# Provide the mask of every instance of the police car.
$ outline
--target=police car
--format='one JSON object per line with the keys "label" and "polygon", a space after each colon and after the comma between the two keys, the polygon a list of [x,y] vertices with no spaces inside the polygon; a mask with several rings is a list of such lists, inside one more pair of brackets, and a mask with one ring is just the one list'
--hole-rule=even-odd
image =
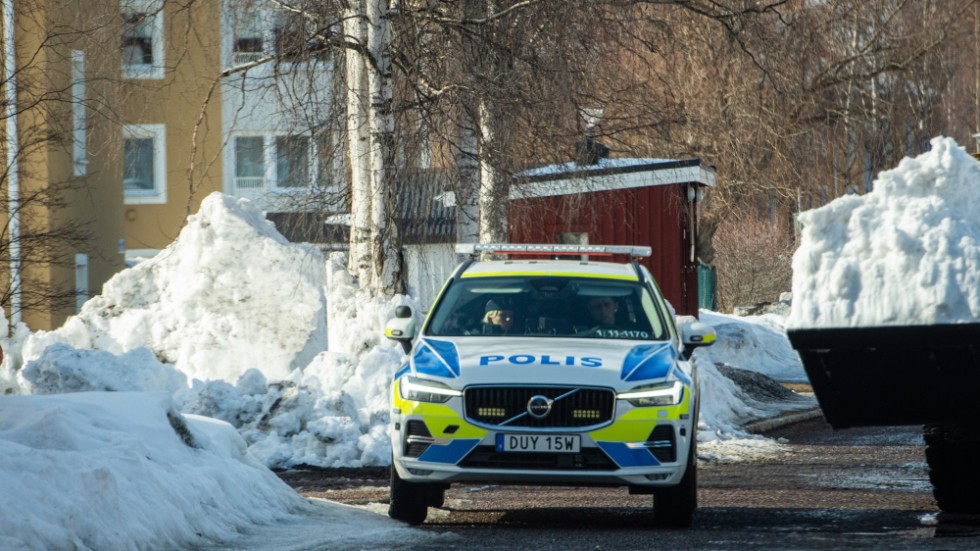
{"label": "police car", "polygon": [[[419,327],[411,309],[402,305],[386,326],[386,336],[400,341],[407,352],[406,362],[393,377],[390,433],[393,452],[389,516],[415,525],[424,522],[428,506],[440,507],[450,483],[534,484],[625,487],[633,494],[653,494],[653,518],[658,525],[689,527],[697,504],[695,455],[699,404],[697,373],[689,359],[694,348],[715,342],[714,329],[693,320],[679,326],[650,272],[636,260],[651,253],[648,246],[458,245],[456,251],[473,255],[455,270]],[[594,259],[615,254],[631,257],[628,263],[599,262]],[[508,256],[511,260],[477,260],[483,251]],[[555,257],[542,261],[521,255]]]}

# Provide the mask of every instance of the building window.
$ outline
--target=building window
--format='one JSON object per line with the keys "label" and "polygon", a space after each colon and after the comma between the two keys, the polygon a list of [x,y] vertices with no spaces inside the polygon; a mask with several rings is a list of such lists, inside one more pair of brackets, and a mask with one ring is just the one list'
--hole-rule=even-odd
{"label": "building window", "polygon": [[72,114],[73,176],[81,177],[86,175],[88,162],[86,149],[87,129],[85,98],[86,94],[84,64],[84,52],[77,50],[72,50]]}
{"label": "building window", "polygon": [[235,189],[242,191],[261,189],[286,191],[309,188],[313,177],[313,168],[310,161],[313,155],[310,138],[305,135],[269,135],[265,136],[237,136],[234,140]]}
{"label": "building window", "polygon": [[83,305],[89,298],[89,259],[87,254],[81,253],[75,253],[75,273],[76,295],[76,313],[80,312]]}
{"label": "building window", "polygon": [[290,62],[302,61],[308,51],[309,25],[305,15],[291,8],[280,7],[277,2],[261,0],[227,0],[225,22],[230,28],[231,65],[246,64],[267,56],[278,56],[281,61]]}
{"label": "building window", "polygon": [[163,21],[162,4],[161,0],[123,0],[121,7],[122,27],[122,64],[124,78],[163,78],[163,38],[162,27]]}
{"label": "building window", "polygon": [[275,48],[275,52],[282,60],[291,61],[301,59],[306,51],[307,33],[305,21],[301,14],[285,11],[281,11],[278,15],[273,32]]}
{"label": "building window", "polygon": [[124,192],[126,204],[158,204],[166,202],[165,125],[128,125],[124,130],[123,170],[124,180]]}
{"label": "building window", "polygon": [[310,179],[310,166],[309,159],[310,139],[305,136],[295,135],[291,136],[276,136],[276,185],[280,188],[302,188],[309,187]]}
{"label": "building window", "polygon": [[235,138],[235,147],[236,187],[240,189],[248,189],[263,188],[265,176],[264,145],[264,139],[260,136],[245,136]]}
{"label": "building window", "polygon": [[233,38],[233,64],[237,65],[252,62],[259,59],[263,56],[265,40],[264,35],[262,11],[255,9],[246,9],[240,6],[240,9],[235,9],[232,14]]}

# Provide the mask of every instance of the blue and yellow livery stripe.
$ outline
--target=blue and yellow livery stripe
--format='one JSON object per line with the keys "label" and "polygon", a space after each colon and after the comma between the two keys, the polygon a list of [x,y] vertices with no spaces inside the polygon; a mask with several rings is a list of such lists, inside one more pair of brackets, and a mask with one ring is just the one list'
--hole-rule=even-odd
{"label": "blue and yellow livery stripe", "polygon": [[447,378],[455,378],[460,376],[459,354],[455,344],[451,341],[432,339],[423,339],[418,342],[413,353],[413,361],[415,373]]}
{"label": "blue and yellow livery stripe", "polygon": [[628,382],[659,379],[666,377],[675,364],[677,355],[670,343],[664,342],[662,343],[635,346],[625,357],[621,373],[621,379]]}
{"label": "blue and yellow livery stripe", "polygon": [[394,373],[392,380],[397,380],[406,374],[410,372],[410,364],[404,364]]}
{"label": "blue and yellow livery stripe", "polygon": [[456,464],[474,449],[479,443],[481,439],[455,439],[443,445],[436,443],[431,445],[419,456],[418,460],[427,462],[451,464]]}
{"label": "blue and yellow livery stripe", "polygon": [[[437,438],[453,437],[466,439],[471,438],[482,439],[488,432],[487,430],[468,423],[463,418],[456,410],[445,404],[410,401],[401,398],[398,387],[401,382],[396,380],[393,391],[393,407],[401,411],[403,416],[421,416],[432,435]],[[445,432],[449,426],[454,427],[451,435]]]}
{"label": "blue and yellow livery stripe", "polygon": [[614,442],[597,442],[597,444],[614,462],[622,468],[632,467],[657,466],[661,464],[647,448],[634,448],[628,447],[626,443]]}
{"label": "blue and yellow livery stripe", "polygon": [[675,366],[672,373],[675,378],[680,381],[688,387],[690,387],[693,385],[693,381],[691,377],[686,374],[680,369]]}
{"label": "blue and yellow livery stripe", "polygon": [[685,395],[680,404],[673,406],[651,407],[640,407],[634,408],[618,417],[615,422],[611,425],[589,432],[590,437],[597,442],[603,441],[610,442],[634,442],[645,441],[654,427],[658,422],[677,421],[690,410],[689,393],[685,392]]}

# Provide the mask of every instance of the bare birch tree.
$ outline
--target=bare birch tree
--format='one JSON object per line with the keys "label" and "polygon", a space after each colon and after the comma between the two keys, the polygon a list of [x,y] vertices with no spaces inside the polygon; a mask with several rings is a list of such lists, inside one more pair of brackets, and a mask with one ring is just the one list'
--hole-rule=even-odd
{"label": "bare birch tree", "polygon": [[372,180],[369,125],[368,61],[361,52],[369,50],[365,0],[346,0],[343,5],[343,22],[344,40],[351,45],[344,52],[346,86],[345,91],[347,152],[351,193],[351,230],[349,256],[349,269],[365,287],[370,287],[374,279],[371,244],[372,240]]}
{"label": "bare birch tree", "polygon": [[[319,40],[323,47],[345,51],[347,151],[352,193],[351,267],[365,284],[383,294],[397,291],[400,269],[397,204],[407,170],[417,161],[409,153],[419,135],[429,151],[422,156],[458,170],[451,184],[456,195],[458,240],[506,240],[506,208],[511,175],[525,166],[571,159],[583,133],[582,110],[601,107],[605,114],[595,135],[618,155],[681,158],[695,156],[717,166],[722,184],[710,194],[698,249],[703,262],[712,262],[711,237],[717,227],[751,216],[787,220],[798,210],[865,187],[867,176],[887,166],[951,123],[937,114],[954,72],[946,62],[956,23],[971,3],[897,0],[807,2],[802,0],[701,0],[669,1],[611,0],[576,3],[553,0],[449,0],[442,2],[402,1],[395,12],[381,0],[345,0],[339,4],[340,31]],[[327,21],[314,28],[332,28]]]}

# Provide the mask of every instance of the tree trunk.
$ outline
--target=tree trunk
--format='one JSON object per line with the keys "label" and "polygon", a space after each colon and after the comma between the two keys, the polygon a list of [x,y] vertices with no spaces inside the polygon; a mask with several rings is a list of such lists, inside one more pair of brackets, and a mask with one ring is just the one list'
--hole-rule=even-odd
{"label": "tree trunk", "polygon": [[370,286],[374,294],[390,296],[404,291],[402,261],[397,213],[393,209],[398,170],[395,154],[395,129],[392,99],[391,49],[392,44],[391,17],[386,0],[368,0],[368,48],[375,62],[368,74],[368,81],[371,105],[369,110],[371,175],[371,219],[372,223],[371,250],[374,263],[374,278]]}
{"label": "tree trunk", "polygon": [[455,187],[456,201],[456,238],[458,243],[475,243],[479,241],[480,235],[480,189],[479,136],[476,118],[473,114],[472,101],[468,101],[462,110],[460,129],[460,144],[456,162],[459,174],[459,180]]}
{"label": "tree trunk", "polygon": [[[480,146],[479,158],[480,166],[480,189],[479,193],[480,221],[480,241],[484,243],[503,243],[509,241],[507,206],[509,198],[510,176],[501,170],[502,153],[505,148],[502,129],[505,128],[502,120],[503,114],[493,96],[494,90],[508,78],[507,70],[500,61],[499,53],[487,48],[481,48],[477,57],[479,71],[486,78],[488,88],[480,92],[478,107]],[[498,7],[496,0],[480,0],[482,5],[472,7],[484,10],[482,14],[490,19],[496,12]],[[493,32],[492,23],[482,31],[489,34]]]}
{"label": "tree trunk", "polygon": [[482,138],[480,160],[481,177],[479,202],[480,206],[480,227],[481,241],[485,243],[503,243],[509,241],[507,208],[510,183],[508,175],[499,171],[498,154],[500,147],[499,116],[492,103],[485,99],[480,102],[480,125]]}
{"label": "tree trunk", "polygon": [[[356,276],[361,287],[371,287],[373,280],[373,267],[371,261],[371,235],[372,231],[371,208],[372,201],[369,147],[367,66],[363,54],[349,47],[345,53],[347,88],[347,146],[350,165],[351,219],[350,249],[348,263],[349,271]],[[363,0],[349,0],[344,15],[344,31],[349,39],[362,45],[367,45],[366,9]]]}
{"label": "tree trunk", "polygon": [[[480,140],[479,105],[476,98],[478,91],[472,90],[462,95],[460,110],[459,141],[456,162],[459,178],[454,190],[456,195],[456,237],[458,243],[476,243],[480,241]],[[481,68],[483,43],[472,36],[463,34],[461,38],[460,50],[462,54],[461,64],[464,71],[471,71]],[[462,4],[462,16],[464,20],[481,18],[486,12],[486,0],[465,0]]]}

